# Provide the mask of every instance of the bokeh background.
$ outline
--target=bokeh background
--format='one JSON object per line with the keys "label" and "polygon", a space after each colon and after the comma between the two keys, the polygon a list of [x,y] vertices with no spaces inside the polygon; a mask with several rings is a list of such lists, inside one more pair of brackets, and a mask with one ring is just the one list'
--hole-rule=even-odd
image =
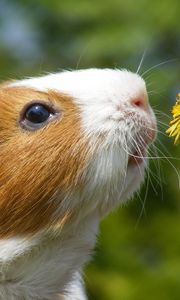
{"label": "bokeh background", "polygon": [[92,262],[86,267],[85,278],[89,300],[150,300],[154,299],[165,300],[180,300],[180,190],[178,184],[178,176],[180,172],[180,146],[174,146],[173,141],[166,136],[165,132],[169,119],[171,106],[175,101],[176,94],[180,91],[180,0],[158,0],[154,1],[144,0],[90,0],[41,0],[37,1],[9,0],[0,0],[0,80],[26,77],[59,71],[63,69],[76,69],[92,67],[128,68],[132,71],[136,72],[144,52],[144,59],[139,73],[146,79],[151,104],[155,108],[159,123],[159,131],[157,140],[155,144],[157,151],[152,149],[151,154],[162,158],[150,160],[150,171],[141,193],[132,201],[109,216],[101,223],[101,230]]}

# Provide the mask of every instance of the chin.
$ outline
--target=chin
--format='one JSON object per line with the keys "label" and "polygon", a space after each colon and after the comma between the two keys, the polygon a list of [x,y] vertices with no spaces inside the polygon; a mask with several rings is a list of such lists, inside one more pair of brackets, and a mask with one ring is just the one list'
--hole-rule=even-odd
{"label": "chin", "polygon": [[143,162],[128,166],[127,170],[127,174],[125,186],[122,196],[120,200],[120,203],[122,203],[126,202],[131,199],[135,192],[137,192],[140,188],[144,182],[145,178],[145,172],[147,164],[147,160],[146,162]]}
{"label": "chin", "polygon": [[94,201],[98,201],[96,208],[100,213],[100,217],[102,218],[113,210],[132,199],[134,193],[138,191],[143,183],[145,178],[145,173],[147,162],[144,158],[143,161],[135,163],[128,163],[125,174],[127,176],[118,173],[114,178],[103,186],[101,183],[101,188],[94,189],[92,204]]}

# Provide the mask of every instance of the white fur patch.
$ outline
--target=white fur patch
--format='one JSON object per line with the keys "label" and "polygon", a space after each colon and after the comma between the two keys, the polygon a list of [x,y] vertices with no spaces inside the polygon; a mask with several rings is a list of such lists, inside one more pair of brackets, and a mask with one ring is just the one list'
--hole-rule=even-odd
{"label": "white fur patch", "polygon": [[[57,235],[53,236],[52,232],[46,233],[40,233],[27,241],[27,240],[20,238],[14,238],[1,241],[0,264],[0,299],[7,300],[25,300],[44,300],[73,299],[73,294],[77,296],[73,300],[84,300],[85,298],[81,282],[81,277],[78,273],[81,269],[82,265],[87,261],[94,245],[97,229],[97,218],[93,216],[87,220],[84,220],[79,227],[74,228],[73,224],[58,236]],[[7,254],[4,252],[7,248]],[[60,297],[60,295],[64,295],[64,297]]]}

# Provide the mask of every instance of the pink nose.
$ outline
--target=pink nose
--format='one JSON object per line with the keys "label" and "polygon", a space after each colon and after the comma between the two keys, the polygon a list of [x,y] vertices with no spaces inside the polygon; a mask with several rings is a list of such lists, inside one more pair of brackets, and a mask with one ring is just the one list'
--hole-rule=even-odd
{"label": "pink nose", "polygon": [[140,97],[136,97],[131,99],[130,101],[132,105],[133,106],[140,109],[148,110],[148,101],[146,96],[142,96]]}

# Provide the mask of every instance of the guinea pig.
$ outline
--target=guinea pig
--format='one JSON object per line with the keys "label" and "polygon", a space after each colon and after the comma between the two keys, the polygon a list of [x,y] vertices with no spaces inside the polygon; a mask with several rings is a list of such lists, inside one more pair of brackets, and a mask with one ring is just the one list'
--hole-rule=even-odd
{"label": "guinea pig", "polygon": [[0,238],[0,300],[55,300],[59,299],[74,300],[86,300],[81,276],[83,265],[89,258],[95,243],[100,220],[110,211],[131,197],[139,188],[144,179],[145,170],[147,165],[147,149],[156,136],[156,119],[148,101],[148,97],[144,80],[138,75],[125,70],[99,69],[86,69],[88,70],[66,71],[39,77],[3,83],[0,87]]}

